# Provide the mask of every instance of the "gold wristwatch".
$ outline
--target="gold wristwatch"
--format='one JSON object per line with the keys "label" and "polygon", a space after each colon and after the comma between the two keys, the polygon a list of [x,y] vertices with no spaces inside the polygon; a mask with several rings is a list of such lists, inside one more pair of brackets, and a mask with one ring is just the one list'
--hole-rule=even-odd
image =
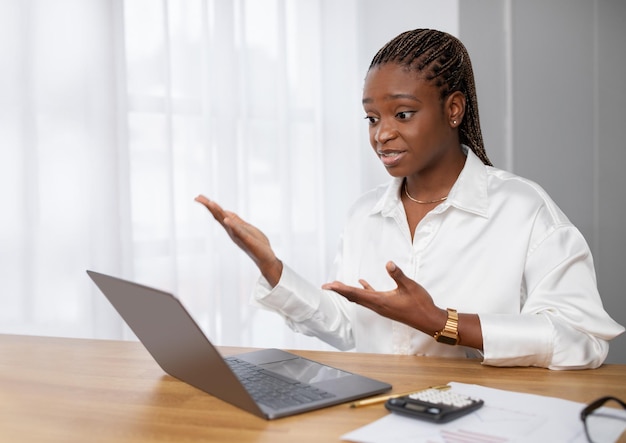
{"label": "gold wristwatch", "polygon": [[456,310],[449,308],[447,308],[448,315],[446,323],[442,330],[435,333],[434,336],[437,342],[438,342],[450,345],[454,345],[458,344],[459,339],[458,330],[458,314]]}

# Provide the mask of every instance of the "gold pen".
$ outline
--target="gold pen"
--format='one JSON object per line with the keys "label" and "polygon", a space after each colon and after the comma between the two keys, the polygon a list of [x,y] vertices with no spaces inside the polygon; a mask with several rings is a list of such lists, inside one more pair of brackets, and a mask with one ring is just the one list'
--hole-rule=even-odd
{"label": "gold pen", "polygon": [[440,385],[436,386],[432,386],[399,394],[393,394],[371,398],[351,403],[350,406],[351,408],[355,408],[377,404],[384,402],[389,399],[409,395],[427,389],[432,389],[445,390],[450,389],[450,385]]}

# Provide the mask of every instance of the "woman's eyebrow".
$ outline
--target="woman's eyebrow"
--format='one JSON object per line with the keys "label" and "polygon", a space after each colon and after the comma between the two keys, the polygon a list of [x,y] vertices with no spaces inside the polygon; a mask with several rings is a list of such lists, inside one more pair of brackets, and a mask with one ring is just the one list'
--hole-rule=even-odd
{"label": "woman's eyebrow", "polygon": [[[388,94],[383,98],[387,101],[401,99],[409,99],[414,101],[421,102],[417,97],[411,94],[401,93],[397,94]],[[361,103],[365,104],[372,103],[373,99],[368,97],[364,97]]]}

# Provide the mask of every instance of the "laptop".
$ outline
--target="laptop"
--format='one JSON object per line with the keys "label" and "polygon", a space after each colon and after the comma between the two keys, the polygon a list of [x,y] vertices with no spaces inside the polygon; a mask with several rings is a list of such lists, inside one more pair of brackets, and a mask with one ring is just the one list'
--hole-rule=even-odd
{"label": "laptop", "polygon": [[93,271],[86,272],[107,298],[162,369],[170,375],[237,407],[268,420],[297,414],[385,392],[391,389],[391,385],[383,382],[319,363],[279,349],[263,349],[224,358],[212,344],[178,299],[169,293]]}

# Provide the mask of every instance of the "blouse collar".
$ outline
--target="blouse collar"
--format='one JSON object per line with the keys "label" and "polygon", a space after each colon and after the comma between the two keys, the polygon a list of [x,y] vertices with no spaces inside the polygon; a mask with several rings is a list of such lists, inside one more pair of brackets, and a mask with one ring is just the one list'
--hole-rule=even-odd
{"label": "blouse collar", "polygon": [[[455,183],[451,189],[447,199],[437,207],[442,211],[451,206],[484,217],[488,217],[488,180],[487,167],[467,146],[463,145],[462,147],[466,155],[466,159],[465,164]],[[380,213],[384,216],[391,216],[401,202],[400,197],[400,189],[403,183],[404,178],[393,178],[384,193],[372,209],[372,213]]]}

